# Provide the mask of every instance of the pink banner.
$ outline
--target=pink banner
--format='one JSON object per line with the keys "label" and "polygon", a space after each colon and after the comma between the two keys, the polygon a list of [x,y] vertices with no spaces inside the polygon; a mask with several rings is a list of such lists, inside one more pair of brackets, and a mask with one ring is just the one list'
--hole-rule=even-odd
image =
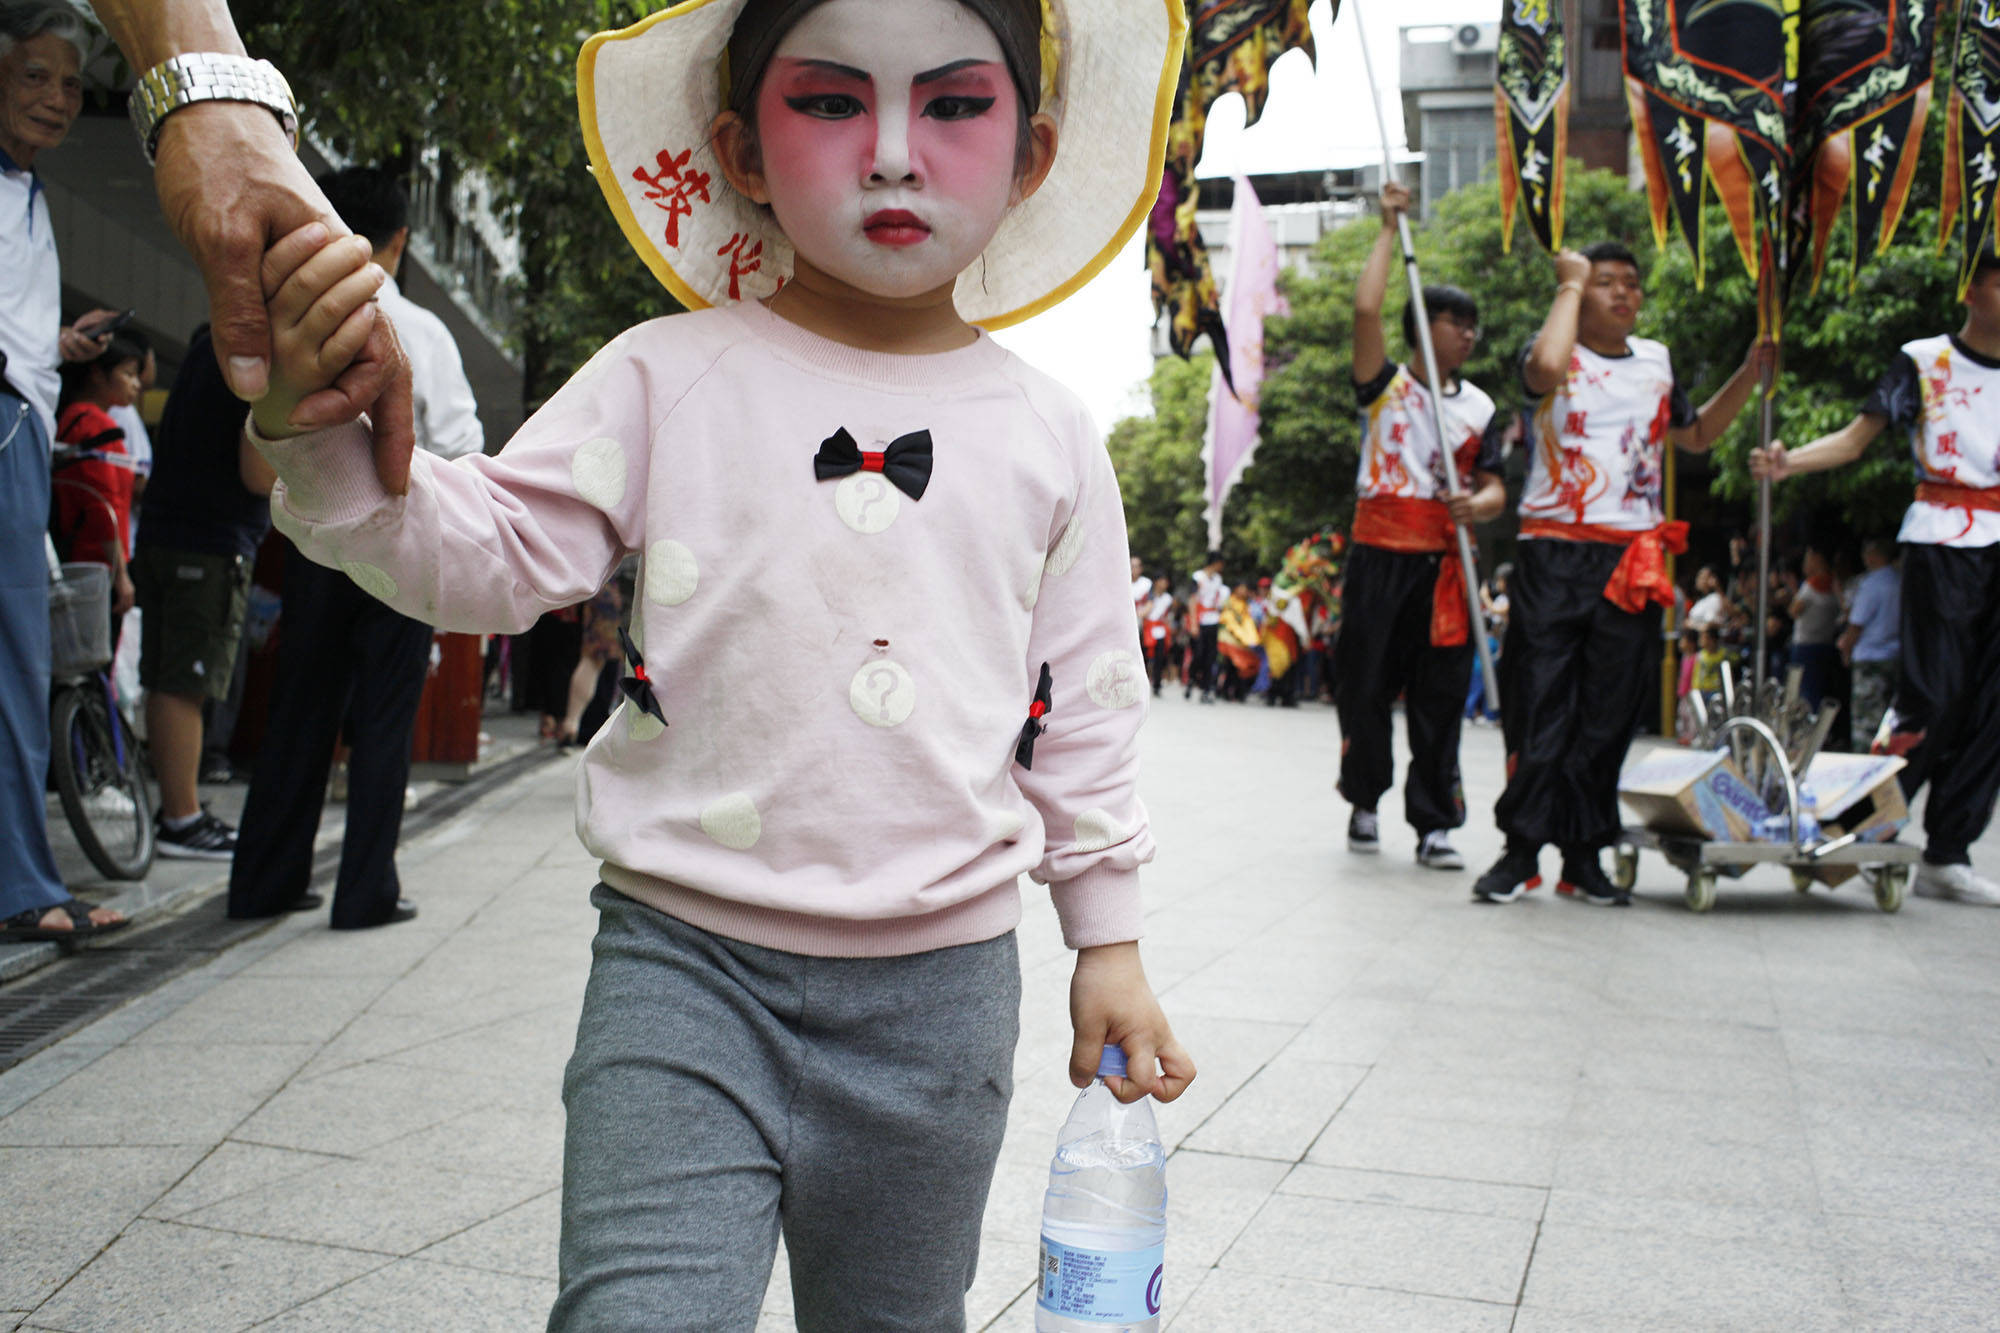
{"label": "pink banner", "polygon": [[1205,515],[1211,549],[1221,544],[1223,508],[1229,493],[1253,459],[1259,432],[1258,398],[1263,374],[1264,319],[1289,312],[1276,286],[1282,258],[1249,178],[1237,174],[1228,237],[1229,269],[1222,291],[1223,320],[1229,342],[1235,394],[1231,394],[1218,367],[1212,376],[1207,430],[1202,454],[1207,478]]}

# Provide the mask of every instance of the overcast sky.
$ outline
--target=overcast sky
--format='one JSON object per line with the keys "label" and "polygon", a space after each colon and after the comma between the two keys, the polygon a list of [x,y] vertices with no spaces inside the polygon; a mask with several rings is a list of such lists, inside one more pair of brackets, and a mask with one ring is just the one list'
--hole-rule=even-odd
{"label": "overcast sky", "polygon": [[[1300,51],[1289,52],[1273,67],[1271,94],[1258,124],[1245,130],[1241,97],[1225,96],[1210,113],[1199,177],[1272,173],[1354,166],[1379,161],[1380,151],[1354,16],[1361,7],[1377,76],[1381,81],[1389,134],[1397,150],[1403,147],[1401,106],[1396,87],[1400,29],[1421,24],[1499,21],[1500,0],[1402,0],[1390,7],[1369,0],[1346,0],[1338,24],[1331,21],[1328,0],[1316,0],[1310,12],[1319,57],[1317,69]],[[1090,285],[1050,312],[995,335],[996,340],[1082,395],[1105,430],[1119,417],[1149,412],[1144,386],[1152,367],[1149,337],[1153,319],[1142,237],[1137,237]]]}

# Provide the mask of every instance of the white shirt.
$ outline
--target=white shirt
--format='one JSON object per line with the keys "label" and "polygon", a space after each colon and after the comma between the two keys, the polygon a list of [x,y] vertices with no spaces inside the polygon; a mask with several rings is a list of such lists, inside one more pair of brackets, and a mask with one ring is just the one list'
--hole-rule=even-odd
{"label": "white shirt", "polygon": [[1724,599],[1718,590],[1707,594],[1694,603],[1687,615],[1685,623],[1688,628],[1698,629],[1721,626],[1725,618]]}
{"label": "white shirt", "polygon": [[[2000,411],[2000,369],[1974,354],[1947,334],[1905,343],[1894,366],[1878,385],[1862,410],[1890,417],[1891,424],[1907,427],[1917,480],[1981,489],[2000,487],[2000,429],[1994,424]],[[1908,508],[1898,541],[1975,549],[2000,543],[2000,512],[1961,508],[1915,500]]]}
{"label": "white shirt", "polygon": [[1695,415],[1674,379],[1668,348],[1656,341],[1631,336],[1625,357],[1607,357],[1576,343],[1563,384],[1537,401],[1532,417],[1532,464],[1519,506],[1520,517],[1635,531],[1652,530],[1662,522],[1661,491],[1668,429],[1692,424]]}
{"label": "white shirt", "polygon": [[0,166],[0,350],[7,357],[6,378],[35,407],[43,423],[46,438],[52,442],[56,433],[55,415],[59,394],[61,303],[59,262],[46,194],[32,170]]}
{"label": "white shirt", "polygon": [[1220,612],[1228,597],[1228,587],[1220,575],[1201,570],[1192,574],[1197,589],[1193,602],[1199,613],[1198,624],[1203,626],[1219,624]]}
{"label": "white shirt", "polygon": [[404,297],[393,277],[380,288],[379,300],[383,313],[389,315],[412,368],[416,443],[427,452],[446,460],[483,451],[483,429],[478,418],[476,400],[464,372],[461,355],[447,327],[438,316]]}
{"label": "white shirt", "polygon": [[[1356,487],[1358,498],[1399,497],[1440,500],[1449,493],[1430,406],[1430,391],[1402,364],[1392,364],[1370,385],[1356,386],[1361,402],[1361,444]],[[1495,411],[1491,398],[1475,385],[1461,380],[1438,401],[1462,485],[1470,490],[1472,470],[1500,471],[1498,446],[1486,449],[1484,436]]]}
{"label": "white shirt", "polygon": [[140,476],[149,476],[152,469],[153,453],[149,432],[144,420],[136,406],[115,406],[107,409],[108,414],[124,432],[124,441],[133,471]]}
{"label": "white shirt", "polygon": [[1152,579],[1142,575],[1134,579],[1131,585],[1131,590],[1135,608],[1142,609],[1151,595]]}

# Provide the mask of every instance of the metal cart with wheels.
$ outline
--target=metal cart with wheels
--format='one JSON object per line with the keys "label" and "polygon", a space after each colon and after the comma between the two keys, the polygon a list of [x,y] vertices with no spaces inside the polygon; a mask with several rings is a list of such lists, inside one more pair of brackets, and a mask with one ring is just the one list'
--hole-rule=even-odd
{"label": "metal cart with wheels", "polygon": [[1785,822],[1786,839],[1779,841],[1717,841],[1626,826],[1616,847],[1612,882],[1628,892],[1636,881],[1640,849],[1654,850],[1686,875],[1685,900],[1691,911],[1702,913],[1714,906],[1718,877],[1738,878],[1757,864],[1782,865],[1790,869],[1793,887],[1802,893],[1824,884],[1819,873],[1837,867],[1856,867],[1883,912],[1895,912],[1901,907],[1913,876],[1918,849],[1901,844],[1864,841],[1852,832],[1821,840],[1815,824],[1803,821],[1797,770],[1773,729],[1755,717],[1743,715],[1724,719],[1716,734],[1740,750],[1739,734],[1763,750],[1765,789],[1773,799],[1773,809]]}

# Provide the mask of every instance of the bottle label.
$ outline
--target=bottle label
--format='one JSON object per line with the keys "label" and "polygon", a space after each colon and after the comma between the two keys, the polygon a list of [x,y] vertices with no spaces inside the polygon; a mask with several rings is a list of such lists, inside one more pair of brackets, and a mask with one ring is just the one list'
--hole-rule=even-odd
{"label": "bottle label", "polygon": [[1065,1245],[1045,1235],[1041,1238],[1039,1307],[1056,1315],[1087,1322],[1118,1323],[1140,1322],[1157,1316],[1161,1310],[1164,1244],[1136,1250],[1096,1250]]}

